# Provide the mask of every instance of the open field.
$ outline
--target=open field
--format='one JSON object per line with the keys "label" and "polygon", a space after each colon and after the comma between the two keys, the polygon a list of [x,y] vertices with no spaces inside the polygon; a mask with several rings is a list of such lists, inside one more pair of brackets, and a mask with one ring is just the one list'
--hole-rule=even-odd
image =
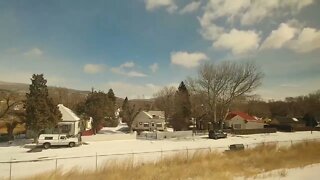
{"label": "open field", "polygon": [[[278,172],[279,177],[285,177],[287,174],[286,168],[293,168],[302,167],[316,163],[320,163],[320,142],[304,142],[302,143],[295,144],[288,148],[284,147],[277,148],[275,145],[263,145],[243,151],[223,153],[219,153],[215,152],[211,153],[205,153],[197,152],[187,159],[184,155],[177,155],[171,158],[167,158],[157,163],[149,163],[132,167],[130,163],[110,163],[96,171],[78,171],[75,169],[66,173],[57,172],[59,173],[52,172],[30,178],[31,179],[120,179],[173,179],[233,179],[240,176],[244,178],[253,177],[259,174],[278,169],[285,169]],[[276,175],[268,175],[264,178],[272,178]]]}

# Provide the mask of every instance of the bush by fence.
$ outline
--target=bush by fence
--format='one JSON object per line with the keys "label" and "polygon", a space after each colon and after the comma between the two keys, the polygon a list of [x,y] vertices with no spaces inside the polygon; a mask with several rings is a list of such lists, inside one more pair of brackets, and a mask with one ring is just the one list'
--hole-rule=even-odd
{"label": "bush by fence", "polygon": [[320,131],[320,127],[296,127],[292,129],[294,130],[292,131]]}
{"label": "bush by fence", "polygon": [[165,132],[161,132],[157,131],[155,132],[143,132],[138,135],[137,138],[142,139],[164,139],[177,138],[181,138],[192,137],[193,136],[193,132],[191,131],[183,131]]}
{"label": "bush by fence", "polygon": [[235,129],[230,132],[237,135],[242,135],[255,134],[270,133],[276,133],[277,131],[277,129],[275,128],[265,128],[261,129]]}
{"label": "bush by fence", "polygon": [[[256,134],[269,133],[273,133],[277,132],[277,129],[275,128],[265,128],[261,129],[223,129],[223,132],[230,133],[230,134],[243,135]],[[208,134],[208,131],[203,131],[203,130],[201,131],[194,131],[195,135],[203,135]]]}

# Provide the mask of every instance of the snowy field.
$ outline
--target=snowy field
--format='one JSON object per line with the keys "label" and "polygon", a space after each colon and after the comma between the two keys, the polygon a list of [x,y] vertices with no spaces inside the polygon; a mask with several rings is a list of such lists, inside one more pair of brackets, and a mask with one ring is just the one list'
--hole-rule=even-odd
{"label": "snowy field", "polygon": [[314,165],[309,165],[301,168],[283,169],[274,170],[269,172],[267,172],[260,174],[255,177],[251,178],[245,178],[241,177],[239,178],[235,178],[235,180],[245,180],[243,179],[250,180],[319,180],[320,174],[320,164],[312,164]]}
{"label": "snowy field", "polygon": [[[188,154],[192,154],[196,149],[201,148],[206,151],[223,151],[227,149],[230,144],[236,144],[241,143],[248,147],[253,147],[260,143],[277,142],[282,146],[288,146],[292,144],[306,140],[316,139],[320,140],[320,132],[303,132],[285,133],[280,132],[276,133],[266,134],[228,136],[226,139],[213,140],[206,137],[208,136],[197,136],[187,139],[157,140],[122,140],[110,141],[88,142],[88,144],[73,148],[54,148],[35,153],[27,153],[28,149],[18,145],[14,145],[9,146],[4,143],[0,144],[0,162],[10,161],[35,160],[43,160],[45,161],[33,162],[11,163],[12,178],[21,178],[25,176],[47,171],[58,169],[65,171],[69,170],[74,167],[81,169],[93,169],[101,167],[108,162],[126,160],[135,164],[148,161],[155,161],[178,152]],[[0,178],[9,177],[10,173],[10,163],[0,163]],[[82,157],[76,158],[68,159],[71,157]],[[180,151],[170,151],[172,150],[182,150]],[[125,155],[118,155],[120,154],[127,154]]]}

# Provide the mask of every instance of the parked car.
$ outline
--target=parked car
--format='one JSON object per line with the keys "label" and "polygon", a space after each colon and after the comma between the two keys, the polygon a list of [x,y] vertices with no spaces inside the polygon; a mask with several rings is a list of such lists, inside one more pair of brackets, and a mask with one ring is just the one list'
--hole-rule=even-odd
{"label": "parked car", "polygon": [[80,144],[79,138],[77,137],[69,137],[65,134],[41,134],[39,137],[38,141],[38,145],[39,145],[43,146],[43,148],[47,149],[51,147],[52,146],[66,146],[73,147]]}
{"label": "parked car", "polygon": [[227,137],[227,133],[226,133],[221,130],[210,130],[209,133],[209,138],[211,139],[226,138]]}

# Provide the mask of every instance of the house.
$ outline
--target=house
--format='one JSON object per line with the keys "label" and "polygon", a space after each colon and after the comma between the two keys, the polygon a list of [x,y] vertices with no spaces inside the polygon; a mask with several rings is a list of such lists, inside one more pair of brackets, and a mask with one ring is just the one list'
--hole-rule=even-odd
{"label": "house", "polygon": [[288,117],[276,116],[278,117],[274,117],[269,124],[271,126],[269,127],[274,127],[278,129],[278,130],[291,131],[296,128],[301,128],[305,127],[305,122],[302,118]]}
{"label": "house", "polygon": [[227,128],[240,129],[260,129],[264,128],[264,124],[265,125],[263,121],[259,119],[249,115],[247,113],[241,112],[230,112],[227,116],[226,118],[225,125]]}
{"label": "house", "polygon": [[72,135],[76,135],[80,133],[80,118],[75,114],[70,109],[66,107],[62,104],[59,104],[58,107],[62,115],[62,121],[58,123],[59,134],[60,133],[62,133]]}
{"label": "house", "polygon": [[141,111],[135,118],[132,125],[133,130],[137,130],[139,131],[143,130],[148,131],[158,130],[162,131],[166,129],[165,122],[164,111]]}

